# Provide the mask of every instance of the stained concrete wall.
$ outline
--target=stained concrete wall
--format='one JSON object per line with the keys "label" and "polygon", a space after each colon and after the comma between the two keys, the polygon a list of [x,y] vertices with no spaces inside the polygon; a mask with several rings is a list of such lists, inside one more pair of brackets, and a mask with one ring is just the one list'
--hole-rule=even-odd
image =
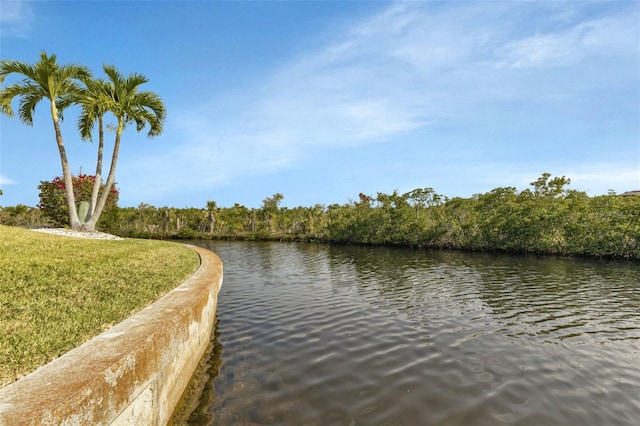
{"label": "stained concrete wall", "polygon": [[184,283],[154,303],[121,323],[18,381],[0,389],[0,425],[163,425],[168,422],[209,343],[215,320],[217,297],[223,280],[222,263],[215,254],[205,249],[189,246],[200,254],[201,264],[197,272]]}

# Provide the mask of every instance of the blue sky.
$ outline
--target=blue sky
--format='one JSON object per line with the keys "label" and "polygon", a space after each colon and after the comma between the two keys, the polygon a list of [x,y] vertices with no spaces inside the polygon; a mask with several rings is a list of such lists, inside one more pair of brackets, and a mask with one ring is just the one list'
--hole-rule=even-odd
{"label": "blue sky", "polygon": [[[163,135],[152,140],[130,128],[124,132],[117,175],[121,206],[151,205],[178,207],[204,207],[209,199],[225,207],[237,203],[254,208],[278,191],[285,196],[282,205],[291,207],[350,202],[361,192],[371,195],[429,187],[448,197],[467,197],[507,185],[523,190],[543,172],[572,179],[570,187],[594,195],[640,189],[640,1],[465,2],[303,1],[0,1],[0,57],[35,63],[40,52],[55,53],[60,63],[81,63],[102,78],[102,64],[113,64],[123,73],[140,72],[151,80],[142,87],[160,94],[169,112]],[[62,174],[47,105],[38,106],[34,127],[25,126],[16,118],[0,117],[0,205],[38,204],[37,183]],[[75,128],[78,110],[67,110],[62,129],[73,172],[93,173],[97,144],[81,141]]]}

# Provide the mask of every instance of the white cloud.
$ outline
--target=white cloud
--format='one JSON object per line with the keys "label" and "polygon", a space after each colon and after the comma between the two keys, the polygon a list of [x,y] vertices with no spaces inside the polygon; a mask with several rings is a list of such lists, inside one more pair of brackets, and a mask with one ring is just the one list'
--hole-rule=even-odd
{"label": "white cloud", "polygon": [[33,14],[30,2],[21,0],[0,0],[0,38],[19,36],[23,36],[29,29],[33,18]]}
{"label": "white cloud", "polygon": [[499,187],[515,187],[517,191],[525,190],[544,173],[550,173],[554,177],[566,176],[571,182],[567,188],[585,192],[590,196],[605,195],[610,189],[620,193],[630,190],[640,189],[640,161],[636,167],[612,162],[603,162],[591,161],[579,165],[558,163],[552,164],[542,164],[535,162],[520,165],[487,163],[470,166],[461,171],[462,175],[473,182],[479,188],[476,192],[483,193]]}
{"label": "white cloud", "polygon": [[571,187],[587,192],[590,195],[599,195],[606,194],[608,190],[612,189],[618,193],[622,193],[626,191],[640,189],[640,163],[635,167],[621,167],[617,164],[607,163],[596,163],[573,168],[569,170],[566,174],[571,180]]}
{"label": "white cloud", "polygon": [[590,55],[613,55],[618,54],[625,55],[638,53],[640,38],[638,31],[637,13],[628,16],[603,18],[587,21],[555,32],[537,33],[525,38],[508,43],[497,51],[503,58],[503,64],[515,68],[527,68],[569,66]]}
{"label": "white cloud", "polygon": [[0,174],[0,186],[5,185],[10,185],[18,183],[12,179]]}
{"label": "white cloud", "polygon": [[0,23],[12,23],[20,21],[24,18],[25,2],[18,0],[14,0],[8,1],[4,0],[0,2],[0,9],[2,13],[0,16]]}

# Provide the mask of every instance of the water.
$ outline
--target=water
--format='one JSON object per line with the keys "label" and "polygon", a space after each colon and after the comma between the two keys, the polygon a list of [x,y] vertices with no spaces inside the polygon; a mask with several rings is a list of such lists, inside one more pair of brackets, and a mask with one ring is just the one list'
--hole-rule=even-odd
{"label": "water", "polygon": [[637,263],[527,257],[278,243],[196,242],[219,254],[225,264],[225,278],[218,305],[218,323],[206,364],[193,383],[192,395],[178,423],[209,425],[640,425],[640,268]]}

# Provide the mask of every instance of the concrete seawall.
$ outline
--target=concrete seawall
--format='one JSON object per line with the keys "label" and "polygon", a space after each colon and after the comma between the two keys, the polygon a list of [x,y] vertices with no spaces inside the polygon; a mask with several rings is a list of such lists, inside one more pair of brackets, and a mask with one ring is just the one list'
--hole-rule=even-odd
{"label": "concrete seawall", "polygon": [[222,261],[213,253],[203,248],[188,246],[199,253],[201,260],[200,268],[184,283],[141,311],[89,341],[14,383],[0,389],[0,425],[163,425],[168,422],[209,343],[215,320],[217,299],[223,280]]}

